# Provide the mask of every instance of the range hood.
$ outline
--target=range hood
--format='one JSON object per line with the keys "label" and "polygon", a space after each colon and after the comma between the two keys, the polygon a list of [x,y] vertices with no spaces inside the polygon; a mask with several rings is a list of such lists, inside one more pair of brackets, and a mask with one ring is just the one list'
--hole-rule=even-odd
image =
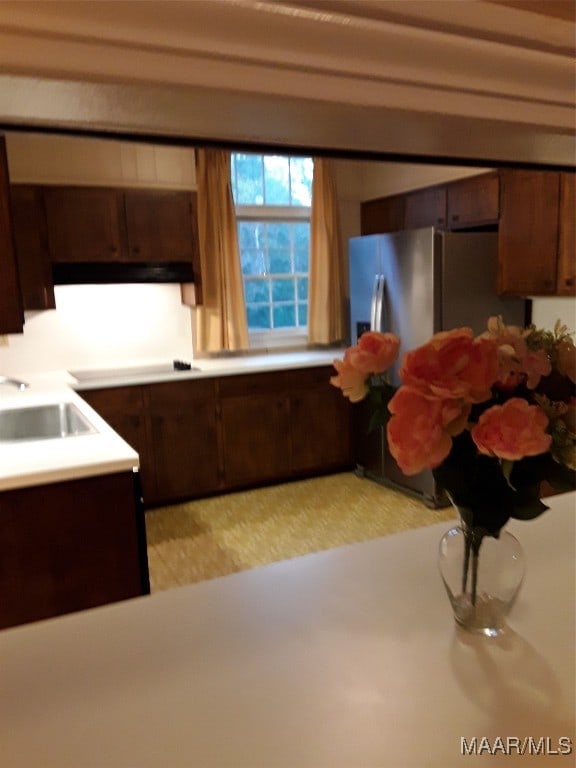
{"label": "range hood", "polygon": [[92,284],[134,283],[193,283],[193,270],[191,262],[149,262],[143,263],[133,262],[78,262],[76,263],[56,263],[52,264],[53,281],[55,285]]}

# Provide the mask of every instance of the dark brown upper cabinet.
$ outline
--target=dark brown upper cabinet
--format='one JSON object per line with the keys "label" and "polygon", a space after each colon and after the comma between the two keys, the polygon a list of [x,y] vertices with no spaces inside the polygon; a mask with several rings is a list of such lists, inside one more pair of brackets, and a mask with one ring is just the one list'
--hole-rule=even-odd
{"label": "dark brown upper cabinet", "polygon": [[50,258],[53,263],[134,263],[183,262],[191,264],[198,279],[198,238],[195,194],[191,192],[149,189],[127,189],[96,187],[47,186],[42,188],[45,202]]}
{"label": "dark brown upper cabinet", "polygon": [[10,188],[13,229],[24,309],[33,310],[54,309],[55,305],[54,289],[49,258],[45,210],[41,188],[35,185],[12,184]]}
{"label": "dark brown upper cabinet", "polygon": [[125,259],[125,241],[122,191],[115,189],[93,187],[53,186],[45,186],[43,190],[46,212],[50,257],[52,262],[85,262],[116,261]]}
{"label": "dark brown upper cabinet", "polygon": [[196,211],[193,205],[193,197],[189,192],[154,190],[125,190],[124,196],[127,236],[127,258],[142,262],[168,261],[177,262],[194,260],[195,244],[197,240],[196,225]]}
{"label": "dark brown upper cabinet", "polygon": [[499,175],[495,172],[471,177],[456,181],[447,185],[447,228],[454,230],[498,223],[499,215]]}
{"label": "dark brown upper cabinet", "polygon": [[376,234],[400,230],[404,228],[405,195],[395,195],[388,197],[375,199],[362,203],[361,208],[361,231],[363,235]]}
{"label": "dark brown upper cabinet", "polygon": [[566,215],[572,181],[560,172],[503,170],[500,174],[499,268],[498,286],[501,293],[511,295],[575,295],[575,285],[566,282],[574,280],[573,210]]}
{"label": "dark brown upper cabinet", "polygon": [[446,188],[442,186],[436,186],[407,193],[405,201],[405,211],[403,229],[411,229],[432,226],[442,229],[446,228]]}
{"label": "dark brown upper cabinet", "polygon": [[560,179],[559,229],[558,265],[557,278],[557,295],[575,296],[576,290],[576,173],[562,173]]}
{"label": "dark brown upper cabinet", "polygon": [[22,333],[24,324],[24,316],[12,225],[11,204],[8,166],[5,141],[4,137],[0,133],[0,334]]}

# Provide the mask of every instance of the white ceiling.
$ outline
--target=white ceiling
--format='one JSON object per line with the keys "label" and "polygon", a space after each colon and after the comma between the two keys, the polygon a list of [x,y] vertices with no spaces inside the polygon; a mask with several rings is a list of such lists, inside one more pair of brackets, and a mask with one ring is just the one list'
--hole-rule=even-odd
{"label": "white ceiling", "polygon": [[282,0],[263,2],[256,0],[100,0],[35,2],[2,0],[0,10],[0,123],[63,127],[234,142],[267,143],[371,153],[386,153],[573,165],[575,110],[574,22],[569,18],[573,0],[507,4],[484,0]]}

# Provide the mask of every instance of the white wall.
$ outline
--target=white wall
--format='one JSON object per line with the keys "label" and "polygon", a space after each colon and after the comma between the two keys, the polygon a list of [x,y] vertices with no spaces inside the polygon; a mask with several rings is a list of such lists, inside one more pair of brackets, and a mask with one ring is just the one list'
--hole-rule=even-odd
{"label": "white wall", "polygon": [[[137,285],[57,286],[55,290],[57,310],[27,313],[24,332],[6,337],[8,346],[0,346],[0,372],[4,375],[26,374],[53,370],[119,366],[193,358],[190,309],[181,304],[179,285]],[[14,182],[161,187],[175,189],[196,189],[194,153],[189,149],[86,138],[13,133],[6,135],[10,179]]]}
{"label": "white wall", "polygon": [[57,286],[55,290],[58,310],[54,310],[27,314],[24,334],[8,336],[9,346],[0,348],[0,372],[4,375],[13,375],[101,367],[119,367],[147,363],[170,362],[174,359],[188,360],[192,358],[192,347],[190,315],[188,308],[180,304],[180,287],[176,285],[101,285]]}
{"label": "white wall", "polygon": [[7,133],[6,139],[9,173],[12,182],[20,183],[75,184],[139,187],[138,186],[178,189],[196,189],[194,153],[192,149],[110,140],[52,135]]}

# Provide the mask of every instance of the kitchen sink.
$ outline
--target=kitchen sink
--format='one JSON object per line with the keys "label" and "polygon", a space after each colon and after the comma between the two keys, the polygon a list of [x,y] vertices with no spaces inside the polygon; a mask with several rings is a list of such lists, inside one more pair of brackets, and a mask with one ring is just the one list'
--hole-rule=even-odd
{"label": "kitchen sink", "polygon": [[64,438],[98,432],[95,428],[73,403],[64,402],[37,406],[31,406],[0,411],[0,442]]}

